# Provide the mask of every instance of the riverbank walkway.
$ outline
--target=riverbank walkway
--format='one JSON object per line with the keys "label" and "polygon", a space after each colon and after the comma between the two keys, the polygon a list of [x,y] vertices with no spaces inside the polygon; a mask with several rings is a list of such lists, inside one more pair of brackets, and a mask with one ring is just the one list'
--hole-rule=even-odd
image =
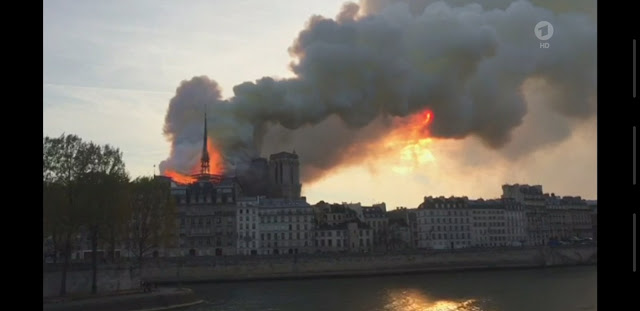
{"label": "riverbank walkway", "polygon": [[43,299],[43,311],[78,311],[82,310],[103,311],[119,310],[124,311],[154,311],[167,310],[195,305],[203,302],[189,288],[168,288],[160,287],[149,292],[143,292],[142,290],[126,291],[95,296],[90,296],[72,297],[64,299],[47,298]]}

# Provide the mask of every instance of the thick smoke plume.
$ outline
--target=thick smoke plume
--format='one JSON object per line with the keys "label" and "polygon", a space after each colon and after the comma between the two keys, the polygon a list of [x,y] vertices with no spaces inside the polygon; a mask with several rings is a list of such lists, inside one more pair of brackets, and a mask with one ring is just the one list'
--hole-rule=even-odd
{"label": "thick smoke plume", "polygon": [[[202,146],[202,119],[205,106],[208,112],[209,135],[225,157],[225,167],[229,169],[253,157],[284,149],[295,149],[302,159],[304,181],[312,181],[331,168],[373,155],[367,150],[358,151],[358,146],[369,146],[397,124],[392,120],[429,109],[434,114],[429,133],[434,137],[459,139],[471,136],[479,137],[489,148],[500,148],[509,142],[512,131],[520,125],[528,110],[521,88],[531,78],[544,80],[553,97],[547,104],[550,110],[563,119],[587,119],[596,113],[596,19],[588,12],[553,7],[553,2],[491,1],[470,4],[466,1],[440,2],[428,1],[368,0],[357,4],[347,3],[335,19],[313,16],[289,48],[293,78],[279,80],[268,77],[234,86],[234,97],[223,101],[217,83],[205,77],[196,77],[182,83],[170,103],[163,131],[172,144],[171,157],[161,164],[161,170],[169,168],[186,172],[197,164]],[[548,49],[540,49],[540,41],[534,36],[534,26],[541,20],[549,21],[555,30]],[[527,151],[566,136],[566,128],[557,135],[527,145]],[[568,1],[582,7],[596,3]],[[518,151],[509,150],[511,156],[518,157]]]}

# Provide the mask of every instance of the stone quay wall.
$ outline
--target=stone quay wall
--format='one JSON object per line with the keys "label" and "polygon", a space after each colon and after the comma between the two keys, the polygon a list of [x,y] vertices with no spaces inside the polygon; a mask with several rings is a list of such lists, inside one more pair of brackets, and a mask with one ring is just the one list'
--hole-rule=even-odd
{"label": "stone quay wall", "polygon": [[[450,271],[471,269],[525,268],[564,265],[597,264],[597,248],[592,245],[588,246],[485,249],[471,249],[440,251],[418,251],[400,254],[330,254],[262,256],[187,257],[150,259],[142,271],[130,268],[125,264],[117,266],[101,265],[98,270],[98,293],[123,291],[139,289],[141,280],[147,280],[161,284],[166,283],[232,281],[263,279],[280,279],[314,277],[373,275],[437,271]],[[80,294],[89,293],[91,288],[92,273],[89,265],[74,265],[67,273],[67,294]],[[59,294],[61,273],[59,268],[46,268],[43,272],[43,297],[55,297]]]}
{"label": "stone quay wall", "polygon": [[[123,267],[101,265],[98,269],[97,274],[97,285],[99,293],[131,290],[140,288],[140,272],[136,269],[131,269]],[[83,294],[90,293],[92,282],[92,271],[88,265],[76,266],[72,266],[67,273],[66,289],[68,294]],[[60,291],[62,273],[58,266],[54,268],[47,268],[43,269],[43,297],[54,297],[58,295]]]}
{"label": "stone quay wall", "polygon": [[597,248],[593,246],[572,246],[574,247],[539,248],[470,249],[451,251],[429,251],[400,254],[351,254],[293,255],[274,257],[257,256],[231,257],[196,257],[157,261],[146,266],[141,278],[160,283],[235,281],[263,279],[280,279],[314,277],[373,275],[438,271],[450,271],[472,269],[485,269],[542,267],[566,265],[597,264]]}

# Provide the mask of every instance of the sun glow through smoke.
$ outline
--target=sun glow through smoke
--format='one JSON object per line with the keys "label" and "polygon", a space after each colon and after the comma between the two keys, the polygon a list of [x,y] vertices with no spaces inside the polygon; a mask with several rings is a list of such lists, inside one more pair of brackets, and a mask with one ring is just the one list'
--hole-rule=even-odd
{"label": "sun glow through smoke", "polygon": [[399,174],[406,175],[412,172],[419,167],[428,163],[434,162],[435,158],[429,149],[432,140],[429,136],[428,127],[433,119],[433,113],[429,110],[425,110],[417,114],[410,116],[407,122],[391,133],[385,140],[385,147],[391,150],[398,150],[398,162],[392,166],[392,170]]}

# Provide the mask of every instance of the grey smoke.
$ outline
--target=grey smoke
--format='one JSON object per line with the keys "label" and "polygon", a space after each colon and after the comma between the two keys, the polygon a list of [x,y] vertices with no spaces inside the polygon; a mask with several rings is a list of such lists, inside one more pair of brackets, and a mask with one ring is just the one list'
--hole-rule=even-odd
{"label": "grey smoke", "polygon": [[[160,167],[186,170],[196,165],[201,147],[203,105],[207,106],[210,127],[209,134],[223,152],[228,167],[253,157],[284,149],[295,149],[303,160],[303,180],[310,181],[320,176],[318,172],[373,155],[356,149],[378,139],[390,128],[389,117],[410,115],[428,108],[435,114],[430,130],[434,137],[459,139],[474,135],[491,148],[501,148],[510,142],[512,131],[521,125],[528,109],[520,88],[528,78],[541,78],[547,81],[552,95],[546,104],[557,120],[586,120],[595,114],[596,66],[596,21],[590,10],[579,11],[557,6],[549,1],[536,1],[541,7],[526,1],[490,1],[467,5],[468,1],[455,1],[450,4],[432,1],[368,0],[357,4],[347,3],[335,19],[313,16],[289,49],[292,58],[291,69],[297,77],[279,80],[268,77],[234,86],[234,97],[222,101],[218,85],[204,76],[181,83],[166,115],[164,133],[172,142],[172,154]],[[544,139],[534,141],[521,151],[526,152],[567,137],[567,126],[557,126],[548,128]],[[541,49],[532,29],[541,19],[551,22],[555,30],[548,49]],[[595,1],[568,1],[568,5],[583,7],[595,6]],[[520,150],[508,150],[511,157],[519,156]]]}

